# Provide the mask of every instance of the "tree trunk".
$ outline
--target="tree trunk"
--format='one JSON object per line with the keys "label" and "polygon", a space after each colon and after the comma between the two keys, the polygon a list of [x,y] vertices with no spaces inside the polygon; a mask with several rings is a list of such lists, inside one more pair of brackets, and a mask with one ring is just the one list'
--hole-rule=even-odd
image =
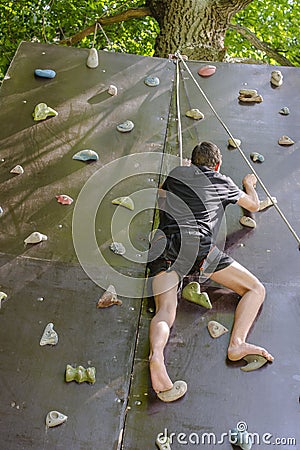
{"label": "tree trunk", "polygon": [[225,56],[226,50],[224,46],[225,35],[231,19],[235,14],[246,7],[252,0],[148,0],[147,3],[153,15],[158,22],[160,27],[160,33],[157,38],[155,48],[155,55],[161,57],[166,57],[170,54],[174,54],[178,50],[183,54],[194,60],[219,61],[223,61]]}

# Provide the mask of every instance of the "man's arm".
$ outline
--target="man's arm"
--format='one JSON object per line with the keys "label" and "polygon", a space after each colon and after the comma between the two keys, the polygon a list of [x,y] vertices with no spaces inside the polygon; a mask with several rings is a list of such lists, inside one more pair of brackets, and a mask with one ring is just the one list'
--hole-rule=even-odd
{"label": "man's arm", "polygon": [[243,178],[242,182],[244,187],[245,193],[241,196],[237,202],[238,205],[247,210],[251,212],[255,212],[259,210],[260,202],[257,194],[255,189],[257,180],[254,174],[248,174]]}

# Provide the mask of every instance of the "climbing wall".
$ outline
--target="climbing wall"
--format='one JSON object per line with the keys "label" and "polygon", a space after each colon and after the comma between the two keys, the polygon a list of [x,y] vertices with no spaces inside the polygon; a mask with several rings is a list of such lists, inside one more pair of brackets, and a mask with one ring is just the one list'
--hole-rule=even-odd
{"label": "climbing wall", "polygon": [[[1,184],[0,290],[7,294],[0,310],[0,375],[2,388],[0,403],[0,431],[2,447],[6,449],[153,449],[158,433],[173,434],[171,448],[232,448],[225,434],[240,421],[254,434],[258,448],[268,448],[279,438],[283,449],[295,449],[300,440],[299,427],[300,366],[298,358],[299,274],[299,252],[296,241],[273,206],[255,215],[256,229],[244,228],[238,223],[242,212],[236,205],[227,210],[227,251],[261,279],[267,290],[267,298],[248,340],[267,347],[275,357],[275,361],[255,372],[245,373],[240,370],[244,362],[232,363],[225,359],[229,333],[213,341],[207,331],[208,320],[218,320],[230,330],[238,296],[214,284],[205,283],[203,287],[209,294],[214,308],[209,311],[180,299],[178,314],[166,352],[166,362],[172,379],[185,379],[189,385],[186,396],[172,405],[160,402],[151,388],[148,371],[148,331],[153,312],[153,299],[144,297],[145,254],[152,225],[155,196],[151,189],[159,184],[159,173],[169,171],[170,159],[162,157],[161,152],[177,155],[177,114],[172,94],[177,67],[172,61],[99,51],[99,66],[95,69],[86,68],[88,50],[36,44],[21,43],[1,88],[0,180]],[[300,131],[298,126],[300,115],[296,93],[300,87],[299,69],[282,67],[283,83],[278,89],[269,84],[273,67],[218,63],[216,73],[208,78],[199,77],[197,71],[204,63],[188,62],[190,69],[234,136],[242,141],[241,147],[250,162],[250,152],[264,154],[265,162],[252,163],[292,226],[299,232]],[[192,147],[200,140],[212,140],[221,148],[223,155],[222,170],[239,184],[249,169],[237,150],[227,147],[228,137],[188,73],[181,64],[180,77],[180,100],[184,156],[189,158]],[[146,189],[149,196],[144,210],[140,196],[135,201],[138,214],[123,208],[112,231],[111,225],[116,209],[112,199]],[[65,383],[64,378],[66,364],[96,367],[96,384]],[[105,288],[117,280],[120,273],[132,282],[116,285],[122,305],[100,310],[95,307]],[[135,251],[129,258],[114,254],[109,247],[115,236],[120,237],[128,224]],[[60,338],[57,345],[40,347],[39,342],[45,327],[51,321]],[[238,102],[239,89],[257,89],[264,99],[259,105]],[[55,428],[45,427],[46,413],[55,409],[68,416],[67,422]],[[41,101],[59,113],[42,121],[33,121],[32,112]],[[90,148],[98,153],[100,159],[89,163],[73,159],[74,153]],[[47,235],[48,239],[36,245],[24,245],[24,239],[35,230]],[[33,75],[36,68],[56,70],[55,79],[42,79]],[[185,111],[197,107],[205,116],[197,121],[185,116]],[[134,122],[134,130],[121,134],[115,127],[127,120]],[[75,199],[71,205],[60,205],[55,197],[65,193]],[[160,77],[160,86],[148,87],[143,81],[148,75]],[[282,135],[290,136],[296,143],[286,148],[277,143]],[[10,170],[19,163],[25,169],[22,175],[11,174]],[[107,91],[111,83],[118,88],[118,95],[112,97]],[[291,113],[284,117],[278,111],[286,105]],[[265,199],[264,191],[258,186],[259,198]],[[102,252],[99,260],[94,241]]]}
{"label": "climbing wall", "polygon": [[[0,290],[8,295],[0,310],[1,385],[0,416],[1,449],[42,448],[89,449],[118,447],[124,421],[144,286],[145,264],[142,254],[148,247],[148,236],[151,230],[156,195],[148,197],[148,209],[144,210],[135,199],[137,214],[111,203],[115,198],[132,194],[137,189],[156,188],[166,132],[172,88],[173,64],[166,60],[99,52],[99,66],[93,70],[86,66],[88,51],[45,45],[21,43],[1,88],[0,205],[2,209],[0,247],[1,253]],[[97,368],[95,385],[64,382],[66,364]],[[130,260],[113,253],[108,246],[129,226],[136,250]],[[97,302],[109,284],[115,284],[122,305],[102,310],[96,308]],[[57,345],[40,347],[39,343],[46,324],[52,322],[59,338]],[[45,417],[50,410],[56,410],[68,416],[68,422],[57,428],[45,428]],[[32,115],[37,104],[43,102],[59,114],[36,122]],[[100,159],[87,162],[73,159],[74,154],[86,149],[96,151]],[[49,238],[37,244],[24,245],[24,239],[37,230]],[[116,285],[119,272],[132,282],[132,295]],[[36,68],[54,70],[57,74],[52,80],[33,75]],[[86,247],[89,258],[81,257],[85,264],[83,268],[78,262],[73,239],[77,240],[77,252]],[[127,133],[118,132],[117,126],[127,120],[134,122],[134,129]],[[70,206],[57,203],[56,195],[68,194],[74,201]],[[159,87],[149,87],[143,82],[147,76],[160,77]],[[147,152],[155,154],[151,171],[147,173]],[[15,165],[21,165],[25,173],[17,175],[9,172]],[[102,261],[93,260],[97,244],[101,249]],[[114,97],[107,92],[110,85],[115,85],[119,92]],[[109,225],[117,211],[114,231]],[[96,239],[96,246],[91,248],[91,236]],[[94,275],[92,280],[87,273],[90,269]]]}

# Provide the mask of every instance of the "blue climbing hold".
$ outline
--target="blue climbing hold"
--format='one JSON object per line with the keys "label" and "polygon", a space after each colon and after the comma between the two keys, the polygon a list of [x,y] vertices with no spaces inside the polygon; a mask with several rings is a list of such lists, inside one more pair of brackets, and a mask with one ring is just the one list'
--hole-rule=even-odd
{"label": "blue climbing hold", "polygon": [[154,76],[147,76],[144,81],[145,84],[150,87],[154,87],[159,85],[160,83],[160,81],[158,77]]}
{"label": "blue climbing hold", "polygon": [[49,78],[51,79],[55,77],[56,76],[56,72],[54,70],[48,69],[35,69],[34,73],[35,73],[36,76],[44,78]]}
{"label": "blue climbing hold", "polygon": [[235,428],[230,430],[229,435],[229,442],[234,445],[238,446],[243,450],[251,450],[252,446],[252,438],[250,434],[245,430],[242,431],[237,428]]}
{"label": "blue climbing hold", "polygon": [[4,213],[4,211],[2,207],[0,205],[0,218]]}
{"label": "blue climbing hold", "polygon": [[86,150],[82,150],[73,155],[73,159],[77,160],[84,161],[92,160],[97,161],[99,158],[98,154],[94,151],[89,149],[84,149]]}

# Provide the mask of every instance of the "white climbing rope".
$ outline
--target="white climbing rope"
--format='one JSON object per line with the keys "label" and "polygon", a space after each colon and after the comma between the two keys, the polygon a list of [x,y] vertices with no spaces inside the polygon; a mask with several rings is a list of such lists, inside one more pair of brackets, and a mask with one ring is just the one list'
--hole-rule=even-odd
{"label": "white climbing rope", "polygon": [[178,138],[179,152],[180,164],[182,167],[183,163],[183,154],[182,135],[181,119],[180,106],[180,97],[179,99],[180,93],[179,85],[180,81],[180,67],[178,57],[176,60],[176,94],[177,124],[177,134]]}
{"label": "white climbing rope", "polygon": [[175,55],[179,64],[178,58],[182,62],[184,66],[187,71],[202,95],[206,101],[216,117],[227,133],[232,140],[236,143],[236,147],[246,163],[249,167],[255,176],[269,199],[287,226],[294,237],[297,241],[299,249],[300,251],[300,239],[298,235],[289,222],[277,204],[273,200],[271,195],[263,182],[255,170],[238,144],[227,126],[217,112],[203,90],[193,75],[185,61],[178,50]]}

